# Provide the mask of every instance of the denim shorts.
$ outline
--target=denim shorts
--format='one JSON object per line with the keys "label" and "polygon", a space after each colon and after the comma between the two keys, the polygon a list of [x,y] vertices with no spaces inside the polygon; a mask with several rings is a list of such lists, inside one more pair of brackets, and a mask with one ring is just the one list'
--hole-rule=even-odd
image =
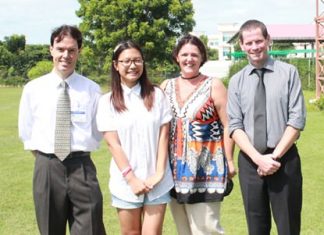
{"label": "denim shorts", "polygon": [[165,194],[156,199],[149,201],[149,200],[146,194],[144,197],[144,201],[142,202],[131,202],[125,201],[113,195],[111,195],[112,205],[114,207],[122,209],[133,209],[140,208],[146,205],[155,205],[166,204],[170,202],[171,200],[171,198],[168,191],[168,193]]}

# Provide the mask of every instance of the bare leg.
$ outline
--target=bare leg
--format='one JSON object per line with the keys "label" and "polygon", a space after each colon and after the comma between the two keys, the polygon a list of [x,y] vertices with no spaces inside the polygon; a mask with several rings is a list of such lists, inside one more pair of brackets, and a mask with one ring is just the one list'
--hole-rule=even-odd
{"label": "bare leg", "polygon": [[157,205],[150,205],[144,206],[144,213],[142,229],[142,235],[160,235],[162,234],[162,230],[165,212],[166,210],[166,204],[161,204]]}
{"label": "bare leg", "polygon": [[144,208],[139,208],[135,209],[117,209],[120,225],[122,235],[141,235],[141,219],[142,209]]}

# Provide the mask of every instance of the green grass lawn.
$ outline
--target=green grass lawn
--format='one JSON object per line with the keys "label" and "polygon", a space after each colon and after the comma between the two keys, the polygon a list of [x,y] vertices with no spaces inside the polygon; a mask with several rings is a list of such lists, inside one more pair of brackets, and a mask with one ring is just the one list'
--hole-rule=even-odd
{"label": "green grass lawn", "polygon": [[[30,153],[23,150],[23,146],[18,138],[17,129],[17,122],[18,106],[22,88],[0,88],[0,108],[1,112],[0,121],[2,125],[0,133],[0,146],[1,150],[0,165],[0,235],[33,235],[38,233],[34,212],[34,208],[32,196],[32,176],[33,172],[34,158]],[[300,139],[297,143],[302,160],[303,180],[304,178],[303,190],[302,235],[315,235],[324,234],[324,183],[320,181],[323,179],[324,159],[324,130],[323,126],[324,118],[324,112],[317,111],[312,107],[308,105],[307,124],[305,130],[302,134]],[[110,198],[108,188],[108,171],[110,156],[104,143],[102,143],[101,148],[97,151],[93,153],[93,158],[97,167],[98,175],[104,198],[104,220],[106,228],[109,234],[115,235],[119,234],[119,225],[116,212],[110,205]],[[235,187],[231,195],[224,200],[221,214],[222,224],[228,235],[243,235],[247,233],[243,207],[238,180],[238,176],[234,178]],[[170,235],[177,235],[170,212],[168,209],[164,223],[163,234]],[[305,92],[306,102],[314,96],[314,92]],[[277,234],[274,230],[271,234]]]}

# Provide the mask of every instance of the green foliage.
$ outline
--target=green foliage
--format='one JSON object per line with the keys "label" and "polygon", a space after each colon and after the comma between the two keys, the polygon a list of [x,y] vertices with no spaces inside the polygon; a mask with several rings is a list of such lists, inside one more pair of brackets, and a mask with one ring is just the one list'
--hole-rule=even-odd
{"label": "green foliage", "polygon": [[5,66],[1,66],[0,64],[0,83],[1,85],[10,86],[18,86],[23,85],[26,81],[26,79],[20,76],[18,76],[16,75],[16,71],[14,67],[10,67],[9,69]]}
{"label": "green foliage", "polygon": [[293,43],[276,42],[275,42],[271,47],[271,50],[291,50],[295,49],[295,45],[294,47]]}
{"label": "green foliage", "polygon": [[0,66],[4,66],[9,67],[11,64],[13,57],[12,53],[3,45],[0,45]]}
{"label": "green foliage", "polygon": [[4,80],[8,75],[8,68],[6,66],[0,65],[0,82],[3,78]]}
{"label": "green foliage", "polygon": [[203,42],[203,43],[207,48],[208,42],[208,36],[206,35],[202,35],[198,38]]}
{"label": "green foliage", "polygon": [[213,48],[209,48],[208,46],[207,51],[207,56],[209,60],[218,60],[219,56],[218,55],[218,50]]}
{"label": "green foliage", "polygon": [[92,74],[88,76],[88,78],[101,85],[106,85],[110,86],[111,80],[110,76],[109,76],[106,74],[99,75],[95,74]]}
{"label": "green foliage", "polygon": [[26,45],[24,52],[29,60],[33,62],[29,63],[33,66],[39,61],[46,60],[53,60],[50,58],[52,58],[49,51],[49,46],[47,45]]}
{"label": "green foliage", "polygon": [[238,39],[234,45],[234,50],[235,52],[239,52],[243,50],[241,49],[239,41]]}
{"label": "green foliage", "polygon": [[246,59],[240,59],[242,60],[237,60],[231,65],[229,69],[229,73],[228,77],[230,78],[239,71],[243,68],[248,64],[248,60]]}
{"label": "green foliage", "polygon": [[0,82],[2,85],[9,86],[20,86],[27,82],[26,81],[24,78],[17,76],[11,76],[13,77],[9,77],[5,79],[0,80]]}
{"label": "green foliage", "polygon": [[33,79],[37,78],[48,73],[52,70],[53,66],[51,61],[39,61],[36,65],[29,70],[27,76],[28,74],[28,78],[32,80]]}
{"label": "green foliage", "polygon": [[318,110],[323,111],[324,109],[324,97],[319,97],[321,98],[315,101],[317,102],[314,103]]}
{"label": "green foliage", "polygon": [[[312,90],[314,90],[316,85],[315,80],[316,73],[315,68],[315,58],[278,58],[279,60],[284,61],[293,65],[297,68],[302,84],[303,89]],[[248,60],[246,58],[242,58],[240,59],[235,61],[231,66],[229,70],[229,76],[228,74],[229,79],[231,77],[240,70],[246,65],[248,64]]]}
{"label": "green foliage", "polygon": [[51,55],[50,57],[49,49],[47,45],[27,45],[25,49],[26,50],[20,51],[18,55],[15,55],[12,65],[15,69],[15,75],[20,76],[27,78],[27,74],[30,69],[35,66],[37,62],[44,60],[48,61],[51,60]]}
{"label": "green foliage", "polygon": [[281,60],[294,65],[298,70],[299,75],[301,80],[303,89],[314,90],[316,86],[315,79],[316,75],[315,66],[315,58],[294,58],[288,59],[282,58]]}
{"label": "green foliage", "polygon": [[222,79],[222,81],[225,87],[227,88],[229,83],[230,79],[229,77],[226,77]]}
{"label": "green foliage", "polygon": [[172,64],[170,63],[165,62],[164,64],[161,64],[157,67],[153,68],[153,69],[148,66],[146,66],[149,79],[155,84],[161,84],[163,80],[174,77],[179,75],[179,70],[177,65],[173,63]]}
{"label": "green foliage", "polygon": [[[27,79],[27,73],[38,61],[45,60],[50,60],[51,58],[48,47],[47,45],[25,45],[25,36],[13,35],[9,37],[5,37],[5,42],[0,44],[0,78],[8,81],[0,81],[2,83],[6,83],[14,77],[21,77],[21,79],[17,79],[23,81]],[[14,78],[13,80],[18,80]],[[15,84],[16,82],[12,83]]]}
{"label": "green foliage", "polygon": [[199,37],[202,42],[203,42],[206,47],[207,52],[207,56],[208,60],[218,60],[218,51],[219,50],[208,47],[208,37],[206,35],[202,35]]}
{"label": "green foliage", "polygon": [[171,61],[171,53],[177,37],[182,35],[191,31],[194,25],[193,14],[193,8],[191,0],[104,0],[100,1],[96,0],[79,0],[80,8],[77,12],[82,21],[80,28],[84,35],[85,39],[85,45],[90,47],[96,57],[97,70],[109,68],[111,57],[113,50],[118,43],[123,40],[131,39],[137,42],[143,48],[145,59],[151,66],[155,66],[166,61]]}
{"label": "green foliage", "polygon": [[15,68],[11,66],[8,70],[8,76],[11,77],[15,75]]}
{"label": "green foliage", "polygon": [[99,71],[97,69],[97,64],[95,58],[96,57],[93,50],[88,46],[84,46],[81,51],[80,57],[79,57],[77,65],[77,68],[80,73],[85,76],[93,75],[97,76],[99,75]]}
{"label": "green foliage", "polygon": [[11,64],[11,71],[9,71],[9,74],[12,76],[21,76],[26,77],[27,75],[27,70],[29,63],[28,63],[29,61],[27,55],[23,52],[25,51],[19,51],[19,53],[17,54],[13,54],[13,56]]}
{"label": "green foliage", "polygon": [[12,53],[17,54],[21,51],[25,49],[26,42],[25,35],[20,35],[14,34],[11,36],[7,36],[3,39],[5,39],[5,44],[7,49]]}

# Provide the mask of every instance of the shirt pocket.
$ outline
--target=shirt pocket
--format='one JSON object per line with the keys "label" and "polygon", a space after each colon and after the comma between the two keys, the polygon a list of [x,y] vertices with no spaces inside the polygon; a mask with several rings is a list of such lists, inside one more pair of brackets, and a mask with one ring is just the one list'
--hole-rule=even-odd
{"label": "shirt pocket", "polygon": [[90,97],[87,95],[79,95],[71,97],[71,119],[72,123],[87,123],[89,120],[91,113],[91,106]]}

